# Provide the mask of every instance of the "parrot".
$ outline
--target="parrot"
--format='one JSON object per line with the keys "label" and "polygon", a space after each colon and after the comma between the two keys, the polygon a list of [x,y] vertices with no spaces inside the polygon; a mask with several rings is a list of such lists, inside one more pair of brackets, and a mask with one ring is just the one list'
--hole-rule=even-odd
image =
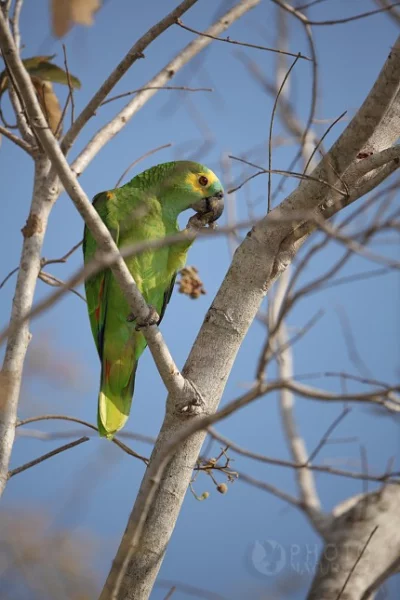
{"label": "parrot", "polygon": [[[86,279],[85,288],[90,325],[101,364],[100,386],[97,418],[99,435],[110,439],[124,426],[129,416],[133,395],[138,361],[147,344],[141,329],[145,326],[161,322],[172,294],[177,273],[185,264],[188,250],[193,241],[188,239],[163,247],[150,249],[125,259],[128,268],[138,288],[149,307],[153,319],[141,325],[132,313],[125,297],[109,267]],[[212,224],[221,216],[224,206],[224,192],[222,184],[214,172],[202,164],[184,160],[159,164],[139,174],[121,187],[98,193],[93,199],[93,206],[108,229],[119,249],[138,243],[159,239],[179,232],[178,215],[188,209],[193,209],[203,225]],[[84,226],[83,251],[85,266],[93,259],[97,248],[96,242],[89,229]]]}

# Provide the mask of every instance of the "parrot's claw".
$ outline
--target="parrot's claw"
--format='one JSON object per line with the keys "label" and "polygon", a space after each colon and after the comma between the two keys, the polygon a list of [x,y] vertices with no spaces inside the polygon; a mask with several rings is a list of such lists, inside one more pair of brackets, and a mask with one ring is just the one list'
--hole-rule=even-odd
{"label": "parrot's claw", "polygon": [[143,328],[158,324],[160,319],[159,315],[155,309],[152,305],[148,305],[149,312],[146,318],[142,319],[136,318],[134,314],[130,313],[127,318],[127,322],[136,322],[135,331],[139,331]]}

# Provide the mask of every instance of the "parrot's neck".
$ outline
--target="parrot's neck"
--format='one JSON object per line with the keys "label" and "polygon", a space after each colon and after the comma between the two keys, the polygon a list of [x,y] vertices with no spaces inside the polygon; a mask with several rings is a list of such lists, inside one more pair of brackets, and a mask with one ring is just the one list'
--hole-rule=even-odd
{"label": "parrot's neck", "polygon": [[184,211],[190,208],[191,204],[193,200],[188,200],[188,196],[181,192],[170,192],[163,195],[161,202],[161,209],[164,221],[175,228],[175,230],[178,230],[177,221],[179,215]]}

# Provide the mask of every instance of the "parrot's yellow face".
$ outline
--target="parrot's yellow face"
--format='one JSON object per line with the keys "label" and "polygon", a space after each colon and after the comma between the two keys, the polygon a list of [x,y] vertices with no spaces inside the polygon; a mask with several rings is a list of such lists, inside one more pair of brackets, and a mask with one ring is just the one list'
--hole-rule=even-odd
{"label": "parrot's yellow face", "polygon": [[203,215],[207,214],[209,223],[216,221],[222,214],[224,206],[224,192],[222,184],[214,172],[203,165],[188,162],[185,163],[186,173],[182,173],[181,181],[178,184],[187,197],[188,207]]}
{"label": "parrot's yellow face", "polygon": [[190,172],[186,177],[186,184],[192,187],[191,188],[202,196],[204,195],[204,192],[214,191],[212,188],[216,187],[219,188],[215,191],[219,191],[222,187],[217,177],[214,172],[208,169],[204,169],[204,171],[193,173],[195,172]]}
{"label": "parrot's yellow face", "polygon": [[221,216],[224,206],[224,192],[222,184],[214,172],[202,164],[190,161],[177,161],[161,164],[151,168],[139,175],[134,179],[142,189],[152,190],[162,204],[169,206],[173,213],[177,215],[190,208],[196,211],[200,216],[205,217],[205,222],[212,223]]}

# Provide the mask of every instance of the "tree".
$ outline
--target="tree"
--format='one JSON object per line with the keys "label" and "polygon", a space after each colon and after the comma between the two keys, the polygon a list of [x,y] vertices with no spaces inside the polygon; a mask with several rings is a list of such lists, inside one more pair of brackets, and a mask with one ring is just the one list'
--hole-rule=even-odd
{"label": "tree", "polygon": [[[144,330],[149,347],[168,393],[166,414],[121,543],[100,598],[149,598],[189,485],[193,484],[193,470],[244,481],[262,488],[303,511],[325,544],[308,598],[369,599],[398,568],[400,539],[397,533],[398,480],[391,464],[385,473],[371,474],[363,450],[361,472],[314,464],[314,460],[349,411],[349,405],[363,403],[388,416],[398,412],[398,387],[371,374],[345,371],[334,373],[326,366],[327,389],[314,386],[295,378],[291,346],[315,325],[318,315],[292,337],[287,322],[299,302],[313,292],[339,283],[335,276],[356,255],[380,265],[380,270],[360,274],[365,278],[400,268],[390,246],[371,250],[370,243],[378,236],[399,233],[398,212],[394,204],[399,180],[387,179],[398,169],[400,152],[396,144],[400,131],[400,41],[395,42],[371,89],[328,151],[323,150],[324,137],[315,135],[318,64],[313,31],[321,27],[372,18],[384,11],[389,19],[400,20],[396,5],[379,2],[377,7],[348,17],[321,19],[308,16],[312,6],[297,7],[279,0],[273,0],[268,13],[276,18],[277,39],[275,80],[265,77],[258,64],[240,54],[249,75],[274,97],[269,130],[267,167],[258,167],[259,160],[235,159],[238,163],[257,170],[227,192],[243,190],[250,180],[265,175],[268,181],[265,208],[237,223],[230,207],[227,227],[219,229],[235,248],[241,229],[249,230],[234,252],[229,270],[207,314],[182,371],[177,367],[159,329],[154,326]],[[261,11],[259,0],[242,0],[225,12],[203,33],[179,21],[197,0],[184,0],[138,40],[75,119],[72,76],[65,66],[73,124],[59,141],[58,118],[52,123],[46,94],[54,93],[47,83],[37,82],[20,56],[19,15],[22,3],[17,1],[9,19],[10,2],[3,2],[0,18],[0,41],[9,95],[18,124],[18,134],[3,124],[0,133],[32,156],[35,167],[32,203],[23,233],[24,240],[10,322],[0,338],[7,341],[2,376],[0,455],[0,481],[2,492],[11,478],[39,461],[9,470],[16,427],[38,419],[17,421],[22,372],[30,336],[30,320],[50,306],[89,275],[90,269],[111,268],[137,317],[146,317],[148,309],[109,233],[99,219],[77,177],[159,88],[166,87],[177,72],[251,10]],[[104,252],[97,263],[75,275],[42,302],[32,306],[38,277],[57,284],[43,269],[42,248],[49,215],[64,188]],[[136,94],[110,122],[101,127],[70,164],[66,158],[75,140],[128,69],[141,58],[152,42],[171,27],[188,29],[195,38]],[[240,447],[210,427],[258,399],[274,395],[279,397],[283,429],[291,456],[289,461],[263,455]],[[249,390],[217,409],[240,347],[251,324],[257,318],[267,326],[266,340],[259,354],[256,375]],[[300,435],[293,412],[294,397],[346,405],[327,431],[317,431],[320,441],[310,455]],[[373,489],[351,497],[328,513],[322,510],[313,475],[318,471],[374,483]],[[297,477],[298,497],[232,468],[232,452],[262,462],[293,469]],[[311,63],[312,88],[310,112],[304,123],[288,87],[300,62]],[[282,141],[273,136],[277,118],[297,146],[289,169],[273,169],[273,148]],[[309,264],[331,241],[343,249],[333,264],[310,282],[304,277]],[[305,30],[308,51],[289,53],[289,17]],[[347,317],[340,314],[350,359],[358,370],[363,368]],[[218,460],[199,455],[207,434],[224,445]],[[266,52],[267,47],[223,37],[224,43]],[[289,194],[280,192],[290,176],[301,181]],[[276,204],[277,191],[272,192],[273,175],[279,175],[280,204]],[[260,312],[260,305],[268,293],[268,313]],[[61,448],[61,452],[87,440],[82,438]],[[198,232],[199,238],[215,235],[207,230]],[[329,124],[327,135],[336,125],[343,115]],[[219,492],[226,492],[226,483],[216,483]],[[230,161],[226,157],[225,166],[229,180]],[[330,337],[320,340],[322,352]],[[276,374],[271,376],[272,364],[276,363]]]}

